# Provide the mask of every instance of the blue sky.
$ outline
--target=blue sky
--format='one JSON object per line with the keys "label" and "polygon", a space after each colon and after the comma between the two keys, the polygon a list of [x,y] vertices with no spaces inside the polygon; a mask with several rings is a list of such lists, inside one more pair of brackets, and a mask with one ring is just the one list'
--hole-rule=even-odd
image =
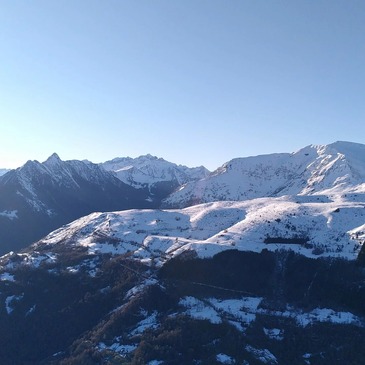
{"label": "blue sky", "polygon": [[43,161],[55,151],[64,159],[88,159],[94,162],[100,162],[119,156],[137,156],[148,153],[188,166],[204,165],[212,170],[232,158],[276,152],[291,152],[310,144],[327,144],[341,139],[365,144],[365,2],[352,0],[305,1],[243,0],[107,0],[43,0],[1,0],[0,9],[0,167],[18,167],[29,159]]}

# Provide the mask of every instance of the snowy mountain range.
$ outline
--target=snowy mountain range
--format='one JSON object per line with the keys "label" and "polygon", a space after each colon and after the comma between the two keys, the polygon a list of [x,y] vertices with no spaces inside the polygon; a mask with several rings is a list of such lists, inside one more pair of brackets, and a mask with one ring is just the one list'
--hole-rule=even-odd
{"label": "snowy mountain range", "polygon": [[78,161],[61,161],[56,154],[43,163],[32,161],[0,177],[0,233],[31,232],[38,226],[50,230],[49,222],[60,227],[19,252],[10,252],[0,258],[0,364],[150,364],[304,364],[361,364],[364,358],[365,312],[363,304],[365,296],[365,145],[346,142],[337,142],[327,146],[308,146],[296,152],[234,159],[210,174],[205,168],[190,169],[147,155],[136,159],[120,158],[99,165]]}
{"label": "snowy mountain range", "polygon": [[136,208],[159,208],[162,199],[166,197],[182,183],[204,178],[209,172],[204,167],[192,168],[177,165],[149,155],[134,159],[128,158],[119,158],[99,165],[86,161],[62,161],[57,154],[53,154],[45,162],[29,161],[23,166],[15,170],[9,171],[0,178],[0,253],[21,248],[40,238],[51,230],[82,216],[95,211],[109,211]]}
{"label": "snowy mountain range", "polygon": [[5,252],[23,247],[38,239],[51,230],[82,216],[95,211],[105,211],[135,208],[154,207],[148,200],[149,196],[120,181],[110,172],[95,164],[78,161],[61,161],[57,155],[53,154],[45,162],[29,161],[22,167],[8,172],[0,177],[0,252]]}
{"label": "snowy mountain range", "polygon": [[150,155],[147,155],[136,158],[116,158],[99,165],[105,169],[114,173],[122,182],[142,191],[149,195],[151,200],[160,204],[161,200],[165,198],[183,184],[196,181],[209,176],[209,171],[202,166],[194,168],[190,168],[172,163],[160,158]]}
{"label": "snowy mountain range", "polygon": [[349,193],[365,193],[365,145],[348,142],[336,142],[327,146],[314,145],[308,146],[294,153],[286,153],[265,155],[245,158],[238,158],[228,162],[207,177],[198,181],[187,183],[165,200],[162,206],[169,207],[185,207],[193,204],[226,200],[240,201],[262,197],[290,195],[339,195]]}
{"label": "snowy mountain range", "polygon": [[44,162],[30,161],[20,168],[8,172],[0,177],[0,229],[0,237],[1,253],[27,245],[53,229],[74,219],[95,211],[109,211],[133,208],[181,208],[196,204],[220,201],[243,201],[260,198],[288,196],[325,196],[336,202],[344,195],[357,194],[357,200],[361,201],[365,188],[365,145],[348,142],[336,142],[326,146],[310,145],[294,153],[285,153],[233,159],[211,173],[203,167],[190,168],[172,163],[150,155],[133,158],[117,158],[98,165],[85,161],[63,161],[55,154]]}

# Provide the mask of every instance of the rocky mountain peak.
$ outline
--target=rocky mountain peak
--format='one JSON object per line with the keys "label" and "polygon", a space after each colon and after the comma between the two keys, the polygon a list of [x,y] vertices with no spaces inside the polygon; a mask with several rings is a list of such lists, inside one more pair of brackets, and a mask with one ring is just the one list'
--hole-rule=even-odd
{"label": "rocky mountain peak", "polygon": [[57,153],[54,153],[43,163],[47,166],[58,165],[61,161],[62,163],[62,161]]}

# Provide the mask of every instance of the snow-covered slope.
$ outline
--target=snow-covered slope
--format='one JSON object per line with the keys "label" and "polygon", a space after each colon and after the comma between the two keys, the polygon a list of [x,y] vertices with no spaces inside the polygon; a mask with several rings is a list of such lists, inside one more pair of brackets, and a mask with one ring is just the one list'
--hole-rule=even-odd
{"label": "snow-covered slope", "polygon": [[234,159],[219,168],[207,177],[198,181],[187,183],[178,190],[170,195],[164,202],[164,207],[184,207],[194,204],[214,201],[229,200],[241,201],[260,197],[290,195],[343,194],[353,192],[365,192],[365,145],[347,142],[336,142],[329,145],[310,145],[294,153],[274,154]]}
{"label": "snow-covered slope", "polygon": [[185,166],[175,164],[149,154],[135,158],[128,157],[124,158],[116,158],[101,164],[107,171],[113,171],[120,180],[136,188],[152,187],[157,184],[163,182],[170,182],[177,186],[190,181],[195,181],[208,176],[209,172],[206,168],[202,166],[193,168],[189,168]]}
{"label": "snow-covered slope", "polygon": [[9,171],[11,170],[8,169],[0,168],[0,176],[4,175],[5,174]]}
{"label": "snow-covered slope", "polygon": [[155,264],[163,262],[184,252],[195,252],[201,257],[210,257],[222,251],[230,249],[259,252],[265,249],[272,251],[281,250],[292,250],[308,257],[343,257],[349,259],[356,259],[365,240],[365,200],[363,195],[353,195],[346,198],[332,201],[324,197],[287,196],[278,198],[263,198],[242,202],[220,202],[198,205],[180,210],[134,210],[110,213],[93,213],[53,232],[41,241],[38,245],[56,245],[70,242],[74,245],[88,248],[89,252],[120,254],[131,252],[136,259]]}
{"label": "snow-covered slope", "polygon": [[85,193],[86,185],[100,186],[100,190],[108,185],[114,185],[115,188],[123,185],[110,173],[106,171],[97,165],[90,162],[84,162],[76,160],[66,161],[62,161],[57,154],[53,154],[45,162],[41,163],[37,161],[29,161],[23,166],[15,170],[12,170],[1,178],[0,183],[1,187],[12,187],[16,188],[16,195],[23,197],[26,202],[36,211],[42,211],[52,215],[52,206],[56,197],[50,197],[47,191],[57,188],[66,191],[80,191],[79,196]]}

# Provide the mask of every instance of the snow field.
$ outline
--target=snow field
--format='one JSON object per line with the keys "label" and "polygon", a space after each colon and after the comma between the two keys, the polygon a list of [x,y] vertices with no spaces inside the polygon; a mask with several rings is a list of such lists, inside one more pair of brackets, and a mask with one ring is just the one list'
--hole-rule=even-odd
{"label": "snow field", "polygon": [[260,252],[264,249],[273,251],[280,250],[291,250],[311,258],[322,257],[340,257],[352,260],[356,258],[365,239],[365,203],[351,200],[345,200],[341,197],[313,202],[313,198],[287,196],[278,198],[262,198],[241,202],[218,202],[199,205],[179,210],[135,210],[107,213],[95,213],[77,220],[62,228],[53,232],[40,242],[44,244],[58,244],[66,241],[71,244],[88,247],[90,254],[103,253],[121,254],[132,252],[135,258],[160,265],[170,258],[175,257],[187,250],[195,250],[200,257],[210,257],[226,249]]}

